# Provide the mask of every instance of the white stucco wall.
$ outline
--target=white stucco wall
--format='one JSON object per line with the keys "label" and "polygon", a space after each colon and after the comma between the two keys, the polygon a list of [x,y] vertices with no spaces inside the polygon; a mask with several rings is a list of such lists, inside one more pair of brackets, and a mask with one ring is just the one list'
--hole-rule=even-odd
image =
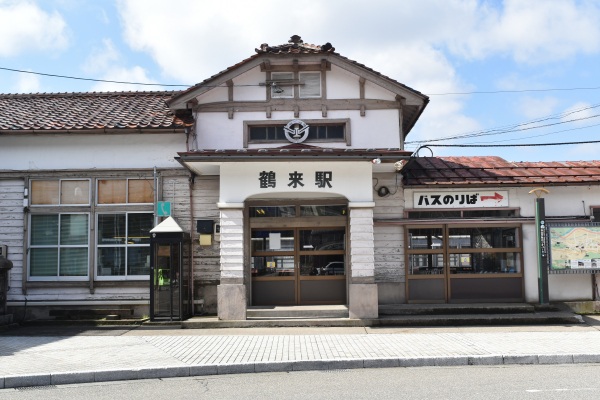
{"label": "white stucco wall", "polygon": [[[225,163],[221,165],[220,184],[220,203],[241,203],[250,198],[328,198],[343,196],[351,202],[369,202],[373,200],[371,187],[372,165],[369,161],[363,162],[265,162]],[[330,171],[332,175],[331,187],[319,188],[315,183],[315,171]],[[259,180],[261,171],[273,171],[276,175],[276,187],[261,188]],[[289,174],[295,172],[302,173],[304,186],[295,188],[288,186],[289,180]]]}
{"label": "white stucco wall", "polygon": [[[347,146],[346,142],[314,143],[307,143],[317,146],[335,148],[355,148],[359,149],[372,148],[400,148],[400,134],[398,110],[366,110],[366,117],[361,117],[359,110],[346,110],[342,111],[329,111],[327,118],[323,118],[320,111],[306,111],[300,113],[299,120],[321,120],[350,119],[351,145]],[[244,121],[289,121],[295,119],[293,112],[273,112],[271,118],[267,119],[264,112],[235,112],[232,119],[229,119],[227,113],[221,112],[202,112],[197,114],[197,140],[199,149],[232,149],[243,148],[243,131]],[[257,148],[280,147],[287,143],[259,144],[250,144],[248,148]]]}
{"label": "white stucco wall", "polygon": [[2,153],[0,160],[0,170],[11,170],[16,171],[37,170],[90,169],[94,168],[103,169],[150,168],[155,166],[163,168],[176,167],[181,167],[174,159],[178,152],[186,151],[185,134],[148,134],[141,135],[130,134],[124,135],[110,134],[105,135],[51,134],[0,136],[0,146]]}

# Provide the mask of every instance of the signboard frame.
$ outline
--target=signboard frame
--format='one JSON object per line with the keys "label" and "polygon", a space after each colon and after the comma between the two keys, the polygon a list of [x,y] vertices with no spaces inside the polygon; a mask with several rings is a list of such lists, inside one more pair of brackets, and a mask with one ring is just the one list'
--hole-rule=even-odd
{"label": "signboard frame", "polygon": [[[600,273],[600,223],[549,223],[547,226],[547,240],[550,248],[548,264],[548,269],[550,274],[591,274]],[[569,252],[579,257],[573,258],[569,258]]]}

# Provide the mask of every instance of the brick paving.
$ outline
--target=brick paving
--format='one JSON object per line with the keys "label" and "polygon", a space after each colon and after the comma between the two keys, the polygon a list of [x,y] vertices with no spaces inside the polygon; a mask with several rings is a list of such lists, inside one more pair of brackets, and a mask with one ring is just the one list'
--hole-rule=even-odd
{"label": "brick paving", "polygon": [[0,337],[0,388],[113,380],[248,372],[381,367],[485,364],[600,363],[600,330],[563,327],[546,331],[511,331],[505,327],[501,329],[487,329],[477,332],[475,328],[463,331],[423,330],[400,330],[383,333],[355,330],[351,333],[299,334],[227,334],[227,329],[219,333],[203,334],[199,332],[171,331],[167,334],[160,331],[139,331],[132,335],[107,336],[106,332],[96,336],[11,336],[9,331]]}

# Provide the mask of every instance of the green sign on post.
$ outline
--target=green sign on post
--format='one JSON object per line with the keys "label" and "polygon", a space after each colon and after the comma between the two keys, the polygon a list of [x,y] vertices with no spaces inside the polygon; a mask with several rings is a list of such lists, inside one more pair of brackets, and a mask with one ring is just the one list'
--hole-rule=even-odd
{"label": "green sign on post", "polygon": [[161,201],[157,202],[157,216],[160,217],[164,217],[171,216],[171,202],[165,201]]}

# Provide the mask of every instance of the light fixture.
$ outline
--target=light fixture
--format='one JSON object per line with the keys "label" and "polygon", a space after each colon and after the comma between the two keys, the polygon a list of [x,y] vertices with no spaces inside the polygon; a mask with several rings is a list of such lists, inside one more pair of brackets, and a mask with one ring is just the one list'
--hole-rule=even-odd
{"label": "light fixture", "polygon": [[381,164],[381,159],[377,158],[373,159],[371,162],[374,164]]}
{"label": "light fixture", "polygon": [[284,89],[278,86],[277,85],[274,81],[272,84],[271,82],[271,87],[274,93],[275,93],[279,94],[284,92]]}

